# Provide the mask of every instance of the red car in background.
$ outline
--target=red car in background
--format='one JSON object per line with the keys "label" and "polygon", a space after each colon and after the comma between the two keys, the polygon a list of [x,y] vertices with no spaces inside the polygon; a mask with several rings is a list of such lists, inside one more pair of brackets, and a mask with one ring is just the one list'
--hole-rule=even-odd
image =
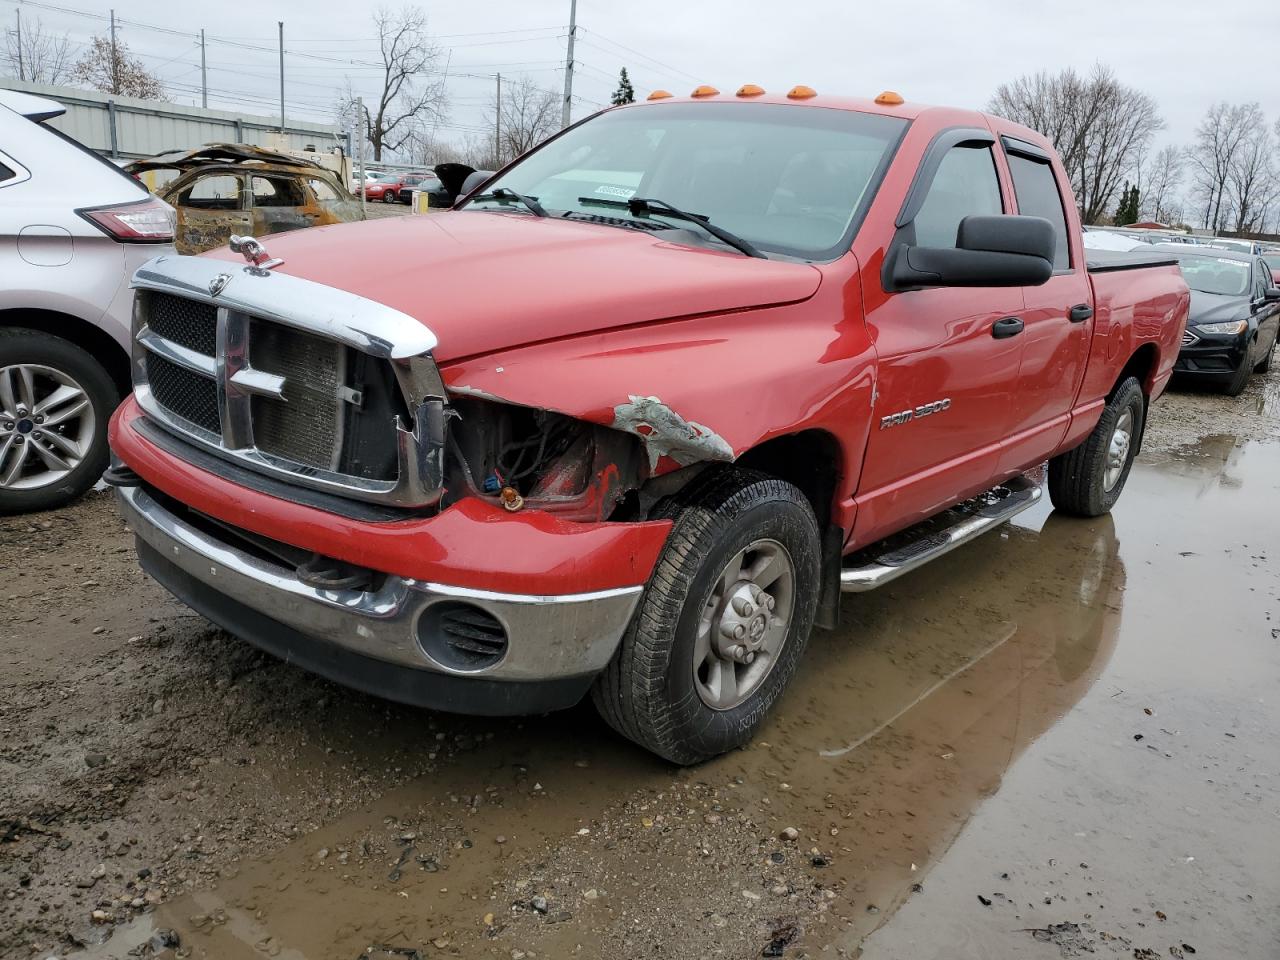
{"label": "red car in background", "polygon": [[1274,285],[1280,286],[1280,249],[1273,250],[1268,249],[1263,251],[1262,258],[1266,264],[1270,271],[1272,279]]}
{"label": "red car in background", "polygon": [[398,202],[401,189],[403,185],[400,177],[392,175],[380,175],[377,179],[365,185],[364,192],[366,200],[390,203]]}

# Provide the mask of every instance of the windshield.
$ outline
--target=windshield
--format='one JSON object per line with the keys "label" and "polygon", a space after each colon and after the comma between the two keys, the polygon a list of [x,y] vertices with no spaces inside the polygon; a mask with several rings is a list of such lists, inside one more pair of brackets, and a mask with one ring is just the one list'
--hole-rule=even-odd
{"label": "windshield", "polygon": [[[897,118],[832,109],[768,104],[677,103],[609,111],[594,118],[541,147],[486,186],[486,196],[503,187],[534,199],[553,216],[577,213],[629,222],[635,216],[621,204],[635,197],[659,200],[705,218],[765,251],[811,259],[830,259],[842,253],[907,123]],[[652,211],[651,220],[685,228],[687,224]],[[493,209],[492,203],[478,202],[472,209]],[[614,209],[599,203],[613,201]]]}
{"label": "windshield", "polygon": [[1189,255],[1180,258],[1181,271],[1190,289],[1206,293],[1233,296],[1244,296],[1249,290],[1250,269],[1247,263],[1236,260],[1207,256]]}

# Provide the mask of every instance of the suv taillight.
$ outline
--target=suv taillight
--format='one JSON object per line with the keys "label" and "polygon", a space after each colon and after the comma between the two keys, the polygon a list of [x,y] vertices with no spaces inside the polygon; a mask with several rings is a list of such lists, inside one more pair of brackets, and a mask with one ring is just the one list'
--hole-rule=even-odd
{"label": "suv taillight", "polygon": [[175,235],[175,216],[173,208],[159,198],[151,197],[143,201],[92,208],[83,208],[75,211],[117,241],[133,243],[150,243],[173,242]]}

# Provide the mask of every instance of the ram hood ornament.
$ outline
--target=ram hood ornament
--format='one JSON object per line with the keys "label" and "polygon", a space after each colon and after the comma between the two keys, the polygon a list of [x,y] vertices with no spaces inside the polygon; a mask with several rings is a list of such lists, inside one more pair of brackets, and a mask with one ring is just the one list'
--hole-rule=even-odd
{"label": "ram hood ornament", "polygon": [[269,270],[284,263],[283,258],[271,258],[262,242],[251,236],[231,235],[229,245],[231,250],[242,254],[249,265],[245,271],[257,275],[267,275]]}

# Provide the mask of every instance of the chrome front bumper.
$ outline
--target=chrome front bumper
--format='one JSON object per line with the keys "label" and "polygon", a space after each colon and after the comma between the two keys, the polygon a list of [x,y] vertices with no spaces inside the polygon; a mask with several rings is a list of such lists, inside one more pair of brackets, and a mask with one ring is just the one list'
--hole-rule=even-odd
{"label": "chrome front bumper", "polygon": [[[255,557],[202,531],[162,505],[141,486],[117,487],[121,511],[138,539],[157,556],[214,596],[225,598],[309,640],[336,646],[354,655],[409,669],[467,679],[529,683],[595,675],[608,664],[639,601],[643,585],[595,592],[547,596],[499,593],[388,576],[376,591],[317,589],[299,581],[293,570]],[[465,602],[487,611],[505,627],[509,642],[502,660],[478,670],[459,670],[431,658],[419,641],[419,626],[424,613],[434,604],[446,601]]]}

